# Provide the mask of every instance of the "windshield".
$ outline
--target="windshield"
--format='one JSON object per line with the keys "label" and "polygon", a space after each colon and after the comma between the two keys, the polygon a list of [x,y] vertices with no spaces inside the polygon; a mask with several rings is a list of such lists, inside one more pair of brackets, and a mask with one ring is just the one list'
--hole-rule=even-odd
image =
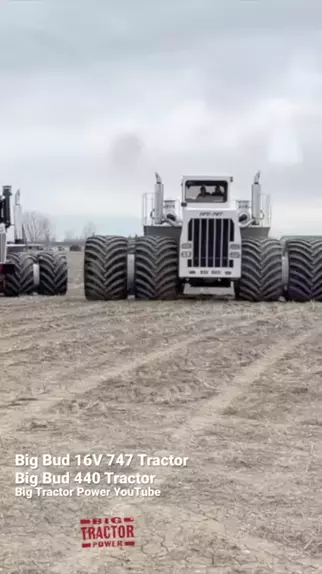
{"label": "windshield", "polygon": [[223,203],[227,201],[227,182],[223,181],[187,181],[185,185],[185,200],[188,202],[196,202],[203,201],[208,202]]}

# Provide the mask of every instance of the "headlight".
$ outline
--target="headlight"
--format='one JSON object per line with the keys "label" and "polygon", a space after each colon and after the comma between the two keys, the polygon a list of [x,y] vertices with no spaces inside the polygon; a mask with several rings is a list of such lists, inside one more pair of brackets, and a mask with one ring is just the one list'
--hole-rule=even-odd
{"label": "headlight", "polygon": [[182,244],[181,248],[185,250],[187,249],[191,249],[192,248],[192,244],[190,243],[185,243],[183,244]]}
{"label": "headlight", "polygon": [[240,252],[230,252],[229,254],[229,258],[234,259],[232,258],[236,258],[236,259],[241,257],[241,256]]}
{"label": "headlight", "polygon": [[190,251],[182,251],[181,254],[182,257],[187,258],[191,258],[192,256],[192,252]]}

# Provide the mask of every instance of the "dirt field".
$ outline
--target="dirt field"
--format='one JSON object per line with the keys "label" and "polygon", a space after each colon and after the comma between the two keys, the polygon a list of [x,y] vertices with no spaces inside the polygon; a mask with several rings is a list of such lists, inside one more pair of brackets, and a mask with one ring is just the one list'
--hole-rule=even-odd
{"label": "dirt field", "polygon": [[[269,574],[322,572],[322,305],[295,304],[252,305],[232,302],[141,303],[132,301],[111,304],[85,302],[82,289],[82,255],[71,254],[70,288],[68,297],[1,299],[1,428],[0,572],[5,574]],[[80,520],[100,517],[134,517],[136,545],[133,547],[82,548]],[[42,475],[45,470],[59,475],[70,472],[71,483],[63,488],[112,489],[110,496],[15,497],[15,471]],[[77,472],[139,473],[157,476],[152,487],[161,491],[160,497],[125,497],[113,495],[113,487],[74,483]],[[15,455],[71,454],[71,467],[15,468]],[[189,457],[186,467],[140,467],[138,454]],[[77,467],[73,457],[90,453],[105,454],[100,467]],[[109,464],[105,453],[133,453],[131,467]]]}

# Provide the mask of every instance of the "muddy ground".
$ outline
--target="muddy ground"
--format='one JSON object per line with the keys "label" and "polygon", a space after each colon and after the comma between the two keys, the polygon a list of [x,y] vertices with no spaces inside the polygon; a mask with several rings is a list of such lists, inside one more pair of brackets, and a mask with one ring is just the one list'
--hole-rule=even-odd
{"label": "muddy ground", "polygon": [[[0,352],[1,356],[0,417],[1,438],[0,571],[6,574],[180,574],[269,574],[322,572],[322,305],[281,303],[257,305],[208,301],[96,303],[85,302],[82,289],[82,254],[71,254],[69,296],[57,299],[34,297],[15,300],[1,299]],[[80,520],[115,516],[134,518],[135,546],[83,548]],[[51,470],[58,477],[69,471],[70,483],[63,488],[111,489],[110,496],[76,496],[58,497],[38,496],[34,487],[31,498],[15,495],[15,475],[17,471],[39,476]],[[153,488],[161,491],[160,497],[125,497],[113,495],[113,487],[106,486],[104,472],[155,474]],[[35,456],[71,454],[71,467],[46,467],[41,462],[36,470],[14,466],[16,453]],[[171,455],[188,457],[187,467],[140,467],[138,453],[158,456]],[[101,467],[76,467],[75,454],[103,453]],[[74,478],[78,472],[100,472],[101,484],[76,484]],[[130,467],[111,464],[105,454],[133,453]]]}

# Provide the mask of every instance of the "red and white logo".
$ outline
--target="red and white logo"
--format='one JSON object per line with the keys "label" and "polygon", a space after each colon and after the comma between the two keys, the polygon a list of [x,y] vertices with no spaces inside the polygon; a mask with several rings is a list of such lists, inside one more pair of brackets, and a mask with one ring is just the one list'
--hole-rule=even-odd
{"label": "red and white logo", "polygon": [[128,547],[135,546],[135,538],[134,517],[127,517],[123,518],[119,517],[104,518],[80,519],[80,526],[82,537],[82,548],[93,548],[116,547]]}

